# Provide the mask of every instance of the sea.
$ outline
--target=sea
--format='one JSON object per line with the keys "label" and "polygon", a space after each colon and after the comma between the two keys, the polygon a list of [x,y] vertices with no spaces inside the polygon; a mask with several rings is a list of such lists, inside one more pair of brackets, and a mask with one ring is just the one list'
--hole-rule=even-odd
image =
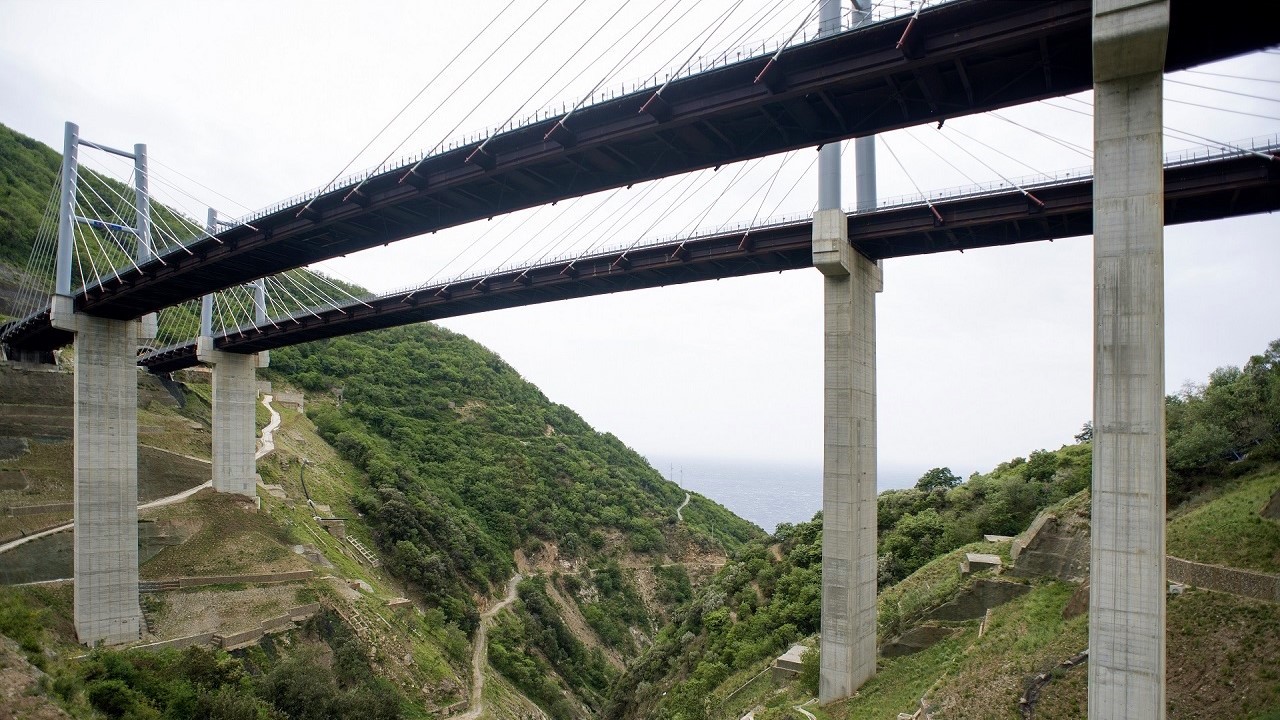
{"label": "sea", "polygon": [[[819,463],[751,462],[710,458],[651,456],[649,462],[666,477],[687,490],[699,493],[723,505],[736,514],[772,533],[780,523],[800,523],[811,519],[822,507],[822,468]],[[908,467],[882,467],[878,471],[878,489],[882,491],[887,489],[911,487],[924,471]]]}

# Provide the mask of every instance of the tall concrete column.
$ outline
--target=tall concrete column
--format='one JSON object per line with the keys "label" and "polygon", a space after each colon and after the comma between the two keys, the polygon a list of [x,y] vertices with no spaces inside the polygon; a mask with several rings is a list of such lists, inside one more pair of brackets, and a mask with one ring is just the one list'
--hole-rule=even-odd
{"label": "tall concrete column", "polygon": [[75,333],[74,428],[74,620],[79,642],[115,644],[139,639],[143,627],[138,592],[137,467],[137,320],[111,320],[75,313],[72,297],[55,294],[52,303],[52,325]]}
{"label": "tall concrete column", "polygon": [[877,656],[876,597],[877,568],[875,296],[882,288],[880,267],[854,251],[847,240],[848,222],[842,209],[823,209],[814,214],[813,263],[824,274],[824,438],[821,656],[819,699],[823,704],[848,697],[875,673]]}
{"label": "tall concrete column", "polygon": [[1089,689],[1090,720],[1165,718],[1165,491],[1162,79],[1169,20],[1168,0],[1095,0],[1093,26],[1095,98],[1094,271],[1095,289],[1094,410]]}
{"label": "tall concrete column", "polygon": [[212,444],[211,451],[213,488],[216,492],[233,493],[256,498],[256,431],[255,426],[257,391],[256,384],[256,368],[266,367],[266,355],[230,353],[216,350],[211,337],[203,336],[197,340],[197,356],[200,361],[212,366]]}

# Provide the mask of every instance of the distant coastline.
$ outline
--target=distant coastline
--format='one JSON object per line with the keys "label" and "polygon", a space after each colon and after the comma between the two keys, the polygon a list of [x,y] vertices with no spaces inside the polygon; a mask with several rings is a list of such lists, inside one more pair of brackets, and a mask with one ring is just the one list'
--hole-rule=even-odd
{"label": "distant coastline", "polygon": [[[794,464],[653,455],[647,458],[661,474],[687,490],[699,493],[720,503],[738,515],[771,532],[781,523],[796,523],[810,520],[821,508],[822,469],[820,464]],[[912,486],[923,470],[899,468],[880,468],[879,491]]]}

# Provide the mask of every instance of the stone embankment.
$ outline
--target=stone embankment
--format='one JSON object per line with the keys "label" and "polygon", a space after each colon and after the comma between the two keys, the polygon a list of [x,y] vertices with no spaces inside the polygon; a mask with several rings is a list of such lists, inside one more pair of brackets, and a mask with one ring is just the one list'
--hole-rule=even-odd
{"label": "stone embankment", "polygon": [[201,576],[166,578],[139,581],[139,592],[161,592],[189,588],[223,584],[268,584],[300,581],[312,579],[316,574],[312,569],[277,573],[212,576]]}
{"label": "stone embankment", "polygon": [[1169,556],[1166,562],[1166,573],[1169,581],[1200,588],[1271,602],[1280,603],[1280,575],[1200,563]]}
{"label": "stone embankment", "polygon": [[133,649],[156,651],[166,649],[180,649],[193,646],[211,646],[227,650],[234,650],[257,643],[264,635],[285,631],[317,614],[322,606],[317,602],[291,608],[281,615],[260,622],[258,627],[227,633],[204,633],[157,642],[133,646]]}
{"label": "stone embankment", "polygon": [[[1046,576],[1079,583],[1088,578],[1090,558],[1090,527],[1086,516],[1069,511],[1064,513],[1044,512],[1012,543],[1011,554],[1014,560],[1013,574],[1022,577]],[[1168,581],[1194,587],[1272,602],[1280,602],[1280,575],[1190,561],[1169,555],[1166,559],[1166,573]],[[1266,509],[1260,515],[1266,516]]]}

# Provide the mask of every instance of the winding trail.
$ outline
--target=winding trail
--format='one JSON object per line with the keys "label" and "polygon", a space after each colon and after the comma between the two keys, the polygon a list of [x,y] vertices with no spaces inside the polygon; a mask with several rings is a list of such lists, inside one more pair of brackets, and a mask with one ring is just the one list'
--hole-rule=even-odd
{"label": "winding trail", "polygon": [[518,572],[507,582],[507,591],[504,598],[481,614],[473,651],[472,664],[473,678],[469,711],[454,717],[458,720],[477,720],[483,711],[483,703],[482,694],[484,682],[484,667],[487,663],[487,622],[512,603],[516,596],[517,585],[524,577]]}
{"label": "winding trail", "polygon": [[679,522],[683,522],[683,518],[682,511],[689,503],[691,498],[691,494],[686,491],[685,497],[683,503],[676,509],[678,520]]}
{"label": "winding trail", "polygon": [[274,395],[264,394],[261,403],[270,413],[270,421],[262,430],[257,452],[255,454],[255,460],[259,460],[274,451],[275,447],[274,440],[274,433],[279,427],[281,423],[281,417],[271,404]]}
{"label": "winding trail", "polygon": [[[273,395],[263,395],[262,404],[270,411],[271,421],[263,428],[258,450],[255,455],[255,460],[261,459],[275,450],[273,434],[279,428],[281,421],[280,414],[270,405]],[[138,505],[139,511],[165,506],[182,502],[204,489],[212,487],[211,480],[181,492]],[[0,555],[26,543],[74,528],[74,522],[50,528],[0,545]]]}

